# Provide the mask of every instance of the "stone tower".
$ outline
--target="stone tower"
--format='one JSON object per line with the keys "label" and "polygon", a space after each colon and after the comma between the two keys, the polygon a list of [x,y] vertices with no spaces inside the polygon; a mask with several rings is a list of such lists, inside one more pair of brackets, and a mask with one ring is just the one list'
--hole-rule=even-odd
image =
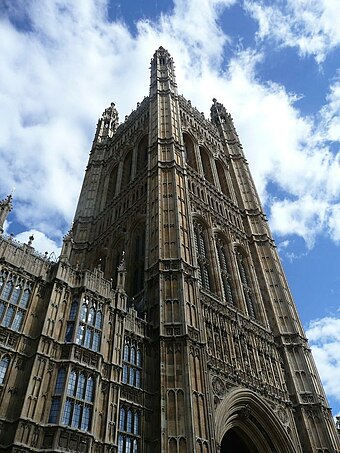
{"label": "stone tower", "polygon": [[37,254],[31,246],[14,243],[9,237],[0,236],[0,447],[4,452],[65,451],[136,453],[162,452],[175,453],[327,453],[340,452],[339,440],[327,401],[272,238],[230,114],[214,98],[209,121],[183,97],[178,95],[173,61],[168,52],[160,46],[151,60],[150,93],[120,125],[114,103],[105,111],[98,124],[72,228],[65,238],[60,258],[57,263]]}

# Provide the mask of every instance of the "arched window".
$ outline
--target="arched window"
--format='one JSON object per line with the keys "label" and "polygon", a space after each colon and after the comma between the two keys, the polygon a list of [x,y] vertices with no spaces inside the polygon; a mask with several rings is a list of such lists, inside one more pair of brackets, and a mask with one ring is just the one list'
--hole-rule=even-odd
{"label": "arched window", "polygon": [[85,377],[83,373],[80,373],[78,379],[77,389],[76,394],[76,398],[82,399],[84,398],[85,384]]}
{"label": "arched window", "polygon": [[256,314],[253,299],[252,289],[250,285],[250,280],[248,275],[248,271],[245,258],[239,249],[237,251],[237,259],[238,267],[244,295],[249,316],[252,318],[256,318]]}
{"label": "arched window", "polygon": [[199,222],[194,222],[194,234],[195,248],[198,267],[198,279],[200,286],[208,290],[211,290],[211,282],[209,270],[209,264],[207,252],[207,247],[206,240],[203,227]]}
{"label": "arched window", "polygon": [[[118,436],[118,452],[125,453],[139,453],[139,440],[138,436],[140,435],[140,412],[135,411],[131,408],[121,407],[119,414],[119,430],[120,432]],[[133,448],[133,450],[130,449]]]}
{"label": "arched window", "polygon": [[20,301],[20,306],[24,307],[22,308],[27,308],[28,302],[30,298],[30,290],[26,288],[24,291]]}
{"label": "arched window", "polygon": [[76,318],[77,313],[78,309],[78,303],[77,301],[73,301],[70,311],[69,318],[70,321],[74,321]]}
{"label": "arched window", "polygon": [[139,172],[144,168],[146,167],[148,160],[148,135],[145,135],[140,141],[138,145],[137,154],[137,172]]}
{"label": "arched window", "polygon": [[125,157],[123,165],[122,181],[121,185],[121,189],[122,189],[126,186],[127,186],[131,179],[132,175],[132,150],[130,150]]}
{"label": "arched window", "polygon": [[[30,292],[27,288],[23,291],[24,283],[19,276],[12,275],[6,272],[1,274],[1,281],[2,291],[1,298],[3,299],[0,303],[0,322],[2,326],[17,331],[21,331],[26,312],[25,308],[27,308]],[[6,277],[10,278],[6,283]]]}
{"label": "arched window", "polygon": [[231,276],[229,268],[227,254],[226,250],[226,246],[221,238],[217,238],[216,243],[218,260],[219,264],[221,279],[222,281],[223,299],[230,304],[234,304],[234,299],[232,287],[231,282]]}
{"label": "arched window", "polygon": [[127,344],[125,344],[124,347],[124,355],[123,360],[125,361],[129,361],[130,350],[130,346]]}
{"label": "arched window", "polygon": [[216,160],[215,163],[216,164],[216,168],[220,184],[221,190],[226,196],[230,198],[230,193],[226,177],[225,170],[222,164],[219,160]]}
{"label": "arched window", "polygon": [[6,376],[7,371],[9,366],[10,360],[9,355],[8,357],[7,355],[3,357],[0,362],[0,384],[3,384]]}
{"label": "arched window", "polygon": [[77,374],[75,370],[72,370],[70,374],[69,380],[68,383],[67,394],[71,396],[73,396],[75,391],[77,376]]}
{"label": "arched window", "polygon": [[203,170],[204,175],[205,179],[209,181],[210,183],[214,184],[214,181],[211,167],[209,154],[208,153],[203,147],[200,147],[200,152]]}
{"label": "arched window", "polygon": [[89,376],[84,372],[77,373],[79,372],[72,370],[69,377],[67,388],[67,397],[64,406],[62,419],[62,423],[69,426],[86,431],[90,431],[93,408],[94,380],[93,376]]}
{"label": "arched window", "polygon": [[85,396],[85,400],[90,401],[88,402],[93,402],[94,386],[94,381],[93,377],[89,377],[87,380]]}
{"label": "arched window", "polygon": [[119,430],[123,431],[127,430],[125,429],[126,421],[126,412],[124,407],[123,406],[120,410],[119,428]]}
{"label": "arched window", "polygon": [[66,372],[64,368],[60,368],[58,372],[57,379],[56,381],[54,394],[56,395],[60,395],[62,392],[64,388],[64,387]]}
{"label": "arched window", "polygon": [[80,316],[80,320],[83,322],[86,322],[87,320],[87,313],[88,309],[86,304],[83,304],[81,308]]}
{"label": "arched window", "polygon": [[197,163],[195,153],[194,144],[190,136],[186,134],[183,134],[183,139],[184,143],[185,153],[187,164],[191,167],[197,172]]}
{"label": "arched window", "polygon": [[83,304],[81,308],[79,320],[79,324],[77,330],[77,334],[75,340],[76,343],[88,349],[90,349],[96,352],[100,351],[102,333],[101,331],[103,320],[102,305],[97,302],[90,299],[87,296],[83,298],[86,303]]}
{"label": "arched window", "polygon": [[22,291],[22,287],[20,285],[16,285],[12,293],[10,301],[14,304],[17,304],[20,297],[21,291]]}
{"label": "arched window", "polygon": [[12,281],[8,281],[4,288],[2,292],[2,297],[4,300],[8,300],[13,289],[13,283]]}
{"label": "arched window", "polygon": [[112,201],[115,196],[116,192],[117,178],[118,169],[118,165],[116,165],[112,170],[109,177],[107,193],[106,198],[106,205],[107,205]]}
{"label": "arched window", "polygon": [[123,360],[122,379],[122,383],[127,384],[141,389],[141,380],[142,352],[134,346],[130,346],[130,343],[125,343],[123,351]]}
{"label": "arched window", "polygon": [[135,364],[136,352],[135,348],[133,347],[131,347],[130,356],[130,362],[133,364]]}

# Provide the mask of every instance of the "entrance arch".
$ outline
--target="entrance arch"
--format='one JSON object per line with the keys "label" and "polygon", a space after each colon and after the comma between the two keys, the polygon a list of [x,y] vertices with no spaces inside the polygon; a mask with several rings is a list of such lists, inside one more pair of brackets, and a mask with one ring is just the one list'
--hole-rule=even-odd
{"label": "entrance arch", "polygon": [[253,444],[250,439],[246,439],[243,433],[238,431],[236,428],[232,428],[226,432],[222,440],[221,445],[220,453],[230,453],[234,452],[241,453],[259,453],[257,448]]}
{"label": "entrance arch", "polygon": [[220,453],[287,453],[294,453],[301,452],[299,446],[294,447],[292,440],[288,435],[285,429],[273,411],[268,405],[265,400],[254,392],[250,390],[238,387],[228,392],[217,408],[215,414],[215,435],[216,441],[220,448]]}

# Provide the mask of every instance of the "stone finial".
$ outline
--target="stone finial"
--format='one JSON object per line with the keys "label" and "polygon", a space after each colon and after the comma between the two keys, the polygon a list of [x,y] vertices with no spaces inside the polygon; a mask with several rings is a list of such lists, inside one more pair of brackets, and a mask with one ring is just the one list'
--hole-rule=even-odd
{"label": "stone finial", "polygon": [[8,215],[12,210],[13,209],[12,200],[13,199],[12,194],[10,194],[4,199],[0,201],[0,234],[2,234],[4,230],[3,227]]}
{"label": "stone finial", "polygon": [[33,234],[29,237],[28,246],[32,246],[32,244],[34,240],[34,235]]}
{"label": "stone finial", "polygon": [[124,291],[125,291],[126,275],[127,274],[126,267],[125,255],[125,251],[122,252],[122,257],[119,265],[117,269],[118,272],[117,277],[117,286],[116,284],[117,289]]}

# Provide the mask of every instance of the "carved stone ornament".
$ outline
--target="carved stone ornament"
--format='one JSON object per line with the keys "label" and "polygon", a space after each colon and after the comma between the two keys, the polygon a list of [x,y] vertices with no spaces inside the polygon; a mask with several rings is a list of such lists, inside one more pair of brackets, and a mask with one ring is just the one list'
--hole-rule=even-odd
{"label": "carved stone ornament", "polygon": [[212,380],[212,386],[214,394],[218,396],[219,397],[223,397],[223,396],[225,392],[225,386],[221,378],[215,376]]}

